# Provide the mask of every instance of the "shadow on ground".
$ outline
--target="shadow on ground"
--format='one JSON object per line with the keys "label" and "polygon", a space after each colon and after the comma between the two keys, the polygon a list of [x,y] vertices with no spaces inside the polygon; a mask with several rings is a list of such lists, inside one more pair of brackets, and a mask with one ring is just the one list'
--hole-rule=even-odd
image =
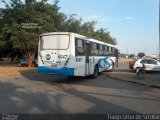
{"label": "shadow on ground", "polygon": [[117,68],[112,71],[114,72],[126,72],[133,73],[134,71],[130,69],[121,69]]}
{"label": "shadow on ground", "polygon": [[[62,92],[58,92],[58,94],[55,94],[55,89],[49,89],[44,91],[39,89],[40,90],[34,90],[20,86],[10,83],[0,83],[0,97],[1,95],[0,104],[0,113],[11,113],[15,114],[20,113],[28,113],[32,114],[37,113],[60,114],[69,114],[82,113],[87,114],[87,113],[91,114],[95,114],[118,113],[137,113],[137,112],[127,108],[108,102],[105,101],[96,97],[91,96],[84,92],[79,91],[72,87],[68,88],[64,88],[59,84],[55,85],[64,91]],[[87,108],[85,109],[81,108],[81,104],[83,107],[84,103],[81,101],[84,101],[87,103],[92,104]],[[75,98],[81,99],[80,100],[80,102],[75,103],[74,105],[76,99]],[[7,89],[1,88],[1,86],[6,86]],[[72,98],[69,100],[65,99],[67,98]],[[67,105],[68,107],[64,107]],[[71,104],[69,105],[66,104]]]}
{"label": "shadow on ground", "polygon": [[[140,85],[135,84],[126,82],[127,81],[122,81],[114,79],[115,80],[108,78],[108,74],[113,73],[111,72],[106,72],[100,73],[100,75],[95,79],[90,79],[90,77],[78,77],[70,78],[63,76],[53,75],[41,74],[36,71],[36,70],[32,72],[26,71],[19,71],[23,77],[30,81],[39,81],[44,83],[45,84],[53,85],[58,84],[78,85],[84,86],[88,86],[104,88],[115,88],[121,90],[138,90],[140,92],[146,90],[153,89],[151,88],[145,87],[142,89],[141,89]],[[131,73],[129,79],[136,79],[137,81],[137,78],[135,73]],[[125,75],[122,71],[121,75]],[[148,78],[150,78],[149,76]],[[116,81],[116,85],[115,83]]]}

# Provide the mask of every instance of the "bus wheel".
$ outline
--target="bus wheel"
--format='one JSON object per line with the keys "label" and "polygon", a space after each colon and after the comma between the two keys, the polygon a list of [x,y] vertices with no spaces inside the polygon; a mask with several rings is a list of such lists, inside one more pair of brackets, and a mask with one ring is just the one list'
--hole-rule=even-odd
{"label": "bus wheel", "polygon": [[68,80],[74,80],[75,78],[75,76],[67,76]]}
{"label": "bus wheel", "polygon": [[108,71],[111,72],[112,72],[114,68],[114,63],[112,61],[112,65],[110,70]]}
{"label": "bus wheel", "polygon": [[98,66],[96,65],[94,69],[94,74],[90,77],[93,79],[94,79],[98,76],[99,70],[98,71]]}

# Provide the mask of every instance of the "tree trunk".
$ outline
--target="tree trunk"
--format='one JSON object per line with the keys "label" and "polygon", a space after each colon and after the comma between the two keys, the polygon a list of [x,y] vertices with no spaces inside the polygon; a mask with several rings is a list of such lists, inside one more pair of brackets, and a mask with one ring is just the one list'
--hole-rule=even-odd
{"label": "tree trunk", "polygon": [[26,58],[28,66],[28,67],[32,67],[32,63],[34,59],[35,55],[35,52],[31,52],[29,50],[26,54]]}

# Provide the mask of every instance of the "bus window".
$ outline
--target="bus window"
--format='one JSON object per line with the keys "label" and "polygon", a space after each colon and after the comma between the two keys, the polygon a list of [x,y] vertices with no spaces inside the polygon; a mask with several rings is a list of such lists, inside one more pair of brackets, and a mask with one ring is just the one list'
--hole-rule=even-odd
{"label": "bus window", "polygon": [[109,56],[114,56],[114,49],[115,48],[111,47],[110,48]]}
{"label": "bus window", "polygon": [[91,46],[91,55],[95,55],[94,50],[94,43],[92,41]]}
{"label": "bus window", "polygon": [[107,46],[107,51],[109,54],[109,46]]}
{"label": "bus window", "polygon": [[115,55],[114,52],[115,51],[113,47],[112,49],[112,55]]}
{"label": "bus window", "polygon": [[65,50],[69,48],[69,40],[70,42],[69,37],[68,35],[44,35],[46,36],[42,36],[40,37],[41,41],[40,43],[41,45],[41,50]]}
{"label": "bus window", "polygon": [[80,39],[76,38],[75,41],[75,55],[78,56],[83,56],[84,54],[84,41]]}
{"label": "bus window", "polygon": [[98,55],[98,44],[94,43],[92,43],[92,51],[93,55]]}
{"label": "bus window", "polygon": [[113,52],[113,48],[111,46],[111,52]]}
{"label": "bus window", "polygon": [[108,47],[106,45],[104,51],[105,51],[104,55],[108,55]]}
{"label": "bus window", "polygon": [[108,51],[110,54],[111,50],[111,47],[108,47]]}
{"label": "bus window", "polygon": [[112,56],[112,47],[109,47],[109,56]]}
{"label": "bus window", "polygon": [[103,45],[100,45],[100,43],[98,49],[99,47],[99,55],[103,55]]}

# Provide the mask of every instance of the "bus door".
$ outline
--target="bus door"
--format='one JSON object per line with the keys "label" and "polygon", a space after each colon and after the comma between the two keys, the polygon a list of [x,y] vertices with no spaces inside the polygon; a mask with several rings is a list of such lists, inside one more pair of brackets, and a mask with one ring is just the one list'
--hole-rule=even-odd
{"label": "bus door", "polygon": [[90,66],[91,63],[89,57],[91,54],[91,46],[89,42],[86,42],[84,46],[85,52],[84,51],[85,55],[85,71],[87,75],[91,73],[90,72],[91,66],[90,68],[91,64]]}

